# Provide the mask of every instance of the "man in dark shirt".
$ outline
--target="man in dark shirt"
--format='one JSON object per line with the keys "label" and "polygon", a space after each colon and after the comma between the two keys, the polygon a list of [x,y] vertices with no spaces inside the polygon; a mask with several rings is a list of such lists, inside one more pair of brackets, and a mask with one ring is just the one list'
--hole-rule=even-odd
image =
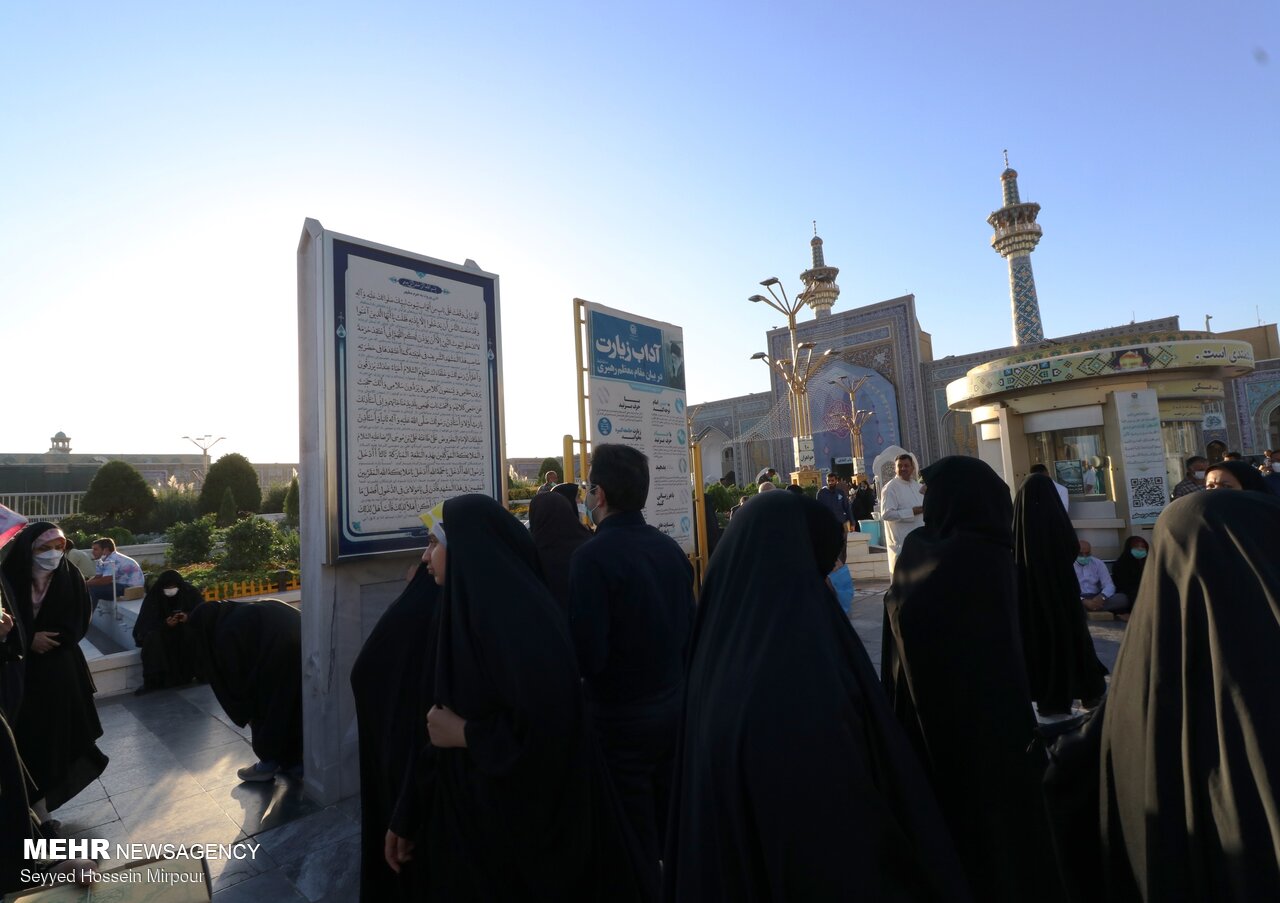
{"label": "man in dark shirt", "polygon": [[851,516],[848,496],[840,482],[838,474],[832,471],[827,474],[827,484],[816,492],[816,500],[829,510],[841,525],[842,529],[847,531]]}
{"label": "man in dark shirt", "polygon": [[649,490],[648,459],[633,447],[604,443],[593,448],[585,504],[598,532],[575,552],[570,563],[570,620],[589,708],[613,782],[644,854],[646,872],[642,877],[651,900],[658,898],[659,868],[676,736],[682,709],[685,658],[694,614],[692,566],[677,543],[644,521],[642,512]]}

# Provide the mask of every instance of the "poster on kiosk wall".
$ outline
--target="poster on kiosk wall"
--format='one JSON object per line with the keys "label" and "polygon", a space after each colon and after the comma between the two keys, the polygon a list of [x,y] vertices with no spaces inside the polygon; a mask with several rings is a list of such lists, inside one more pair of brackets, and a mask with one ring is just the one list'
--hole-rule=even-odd
{"label": "poster on kiosk wall", "polygon": [[644,513],[645,521],[675,539],[688,554],[694,551],[692,492],[689,470],[689,441],[686,412],[683,334],[679,327],[589,303],[585,305],[588,342],[589,431],[593,447],[606,443],[628,444],[644,453],[649,460],[650,486]]}

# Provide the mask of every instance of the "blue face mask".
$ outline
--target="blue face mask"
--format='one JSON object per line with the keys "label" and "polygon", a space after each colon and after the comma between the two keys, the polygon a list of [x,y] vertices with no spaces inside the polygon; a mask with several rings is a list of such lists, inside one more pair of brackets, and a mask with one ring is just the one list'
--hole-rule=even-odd
{"label": "blue face mask", "polygon": [[1147,555],[1147,549],[1134,548],[1129,551],[1134,558],[1139,560],[1144,559]]}
{"label": "blue face mask", "polygon": [[1087,565],[1091,559],[1091,556],[1077,556],[1076,562],[1082,565]]}

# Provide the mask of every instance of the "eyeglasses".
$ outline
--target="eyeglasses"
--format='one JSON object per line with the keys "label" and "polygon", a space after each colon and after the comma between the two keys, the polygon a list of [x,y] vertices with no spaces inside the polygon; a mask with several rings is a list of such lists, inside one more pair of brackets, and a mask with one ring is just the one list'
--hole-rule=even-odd
{"label": "eyeglasses", "polygon": [[588,494],[596,490],[598,484],[584,482],[581,485],[584,492]]}

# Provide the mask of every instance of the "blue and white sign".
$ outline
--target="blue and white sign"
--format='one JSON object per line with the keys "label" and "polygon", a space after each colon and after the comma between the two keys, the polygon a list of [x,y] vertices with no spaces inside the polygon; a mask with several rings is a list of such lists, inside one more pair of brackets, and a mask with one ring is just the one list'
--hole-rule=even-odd
{"label": "blue and white sign", "polygon": [[591,444],[616,443],[633,446],[649,457],[650,489],[644,513],[646,521],[671,536],[688,552],[693,552],[692,509],[692,487],[688,462],[683,334],[679,327],[592,304],[585,305],[587,321],[589,419],[593,426]]}

